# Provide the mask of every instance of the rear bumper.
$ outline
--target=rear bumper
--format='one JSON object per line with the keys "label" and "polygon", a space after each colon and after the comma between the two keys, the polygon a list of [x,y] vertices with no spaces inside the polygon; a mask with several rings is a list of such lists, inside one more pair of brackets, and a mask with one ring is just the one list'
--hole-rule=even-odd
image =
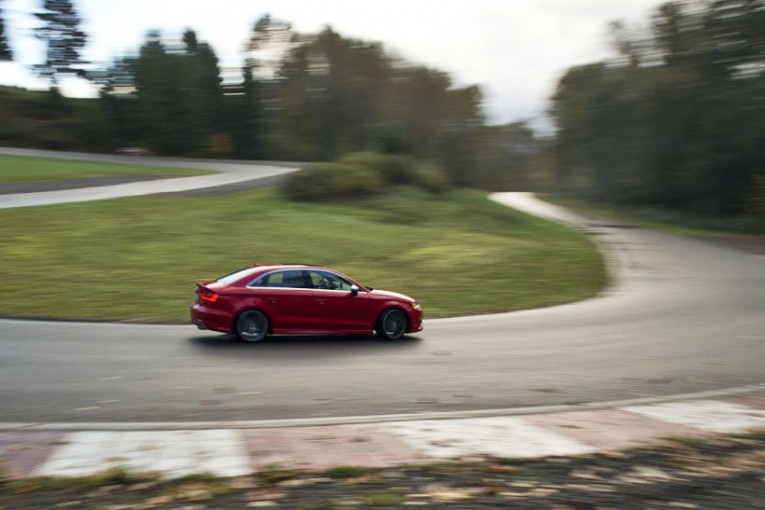
{"label": "rear bumper", "polygon": [[210,330],[227,333],[232,332],[232,319],[228,313],[218,310],[211,309],[196,302],[190,309],[190,317],[192,323],[202,330]]}

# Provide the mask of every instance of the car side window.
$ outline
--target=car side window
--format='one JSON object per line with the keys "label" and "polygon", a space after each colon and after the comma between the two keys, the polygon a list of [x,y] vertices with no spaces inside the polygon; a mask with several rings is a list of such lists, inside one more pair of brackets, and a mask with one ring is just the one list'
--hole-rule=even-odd
{"label": "car side window", "polygon": [[257,279],[248,286],[252,287],[266,287],[289,288],[306,288],[306,284],[305,279],[301,270],[288,270],[284,271],[276,271],[265,275]]}
{"label": "car side window", "polygon": [[333,290],[350,291],[352,283],[336,274],[325,271],[309,271],[309,277],[314,288],[325,290]]}
{"label": "car side window", "polygon": [[283,286],[289,288],[305,288],[307,287],[305,279],[302,270],[291,270],[289,271],[284,271],[284,282]]}

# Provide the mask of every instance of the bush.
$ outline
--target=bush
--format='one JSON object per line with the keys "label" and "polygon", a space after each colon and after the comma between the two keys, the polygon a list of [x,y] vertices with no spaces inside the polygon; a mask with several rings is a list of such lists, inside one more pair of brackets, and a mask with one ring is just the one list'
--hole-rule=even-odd
{"label": "bush", "polygon": [[289,175],[283,184],[283,189],[288,197],[295,200],[308,201],[329,201],[339,199],[348,199],[368,196],[380,193],[383,189],[382,181],[377,174],[362,166],[335,162],[333,163],[323,163],[312,165],[301,171]]}
{"label": "bush", "polygon": [[414,165],[414,159],[403,156],[389,155],[373,152],[359,152],[346,155],[341,158],[340,162],[361,166],[369,169],[373,171],[382,178],[383,182],[394,185],[411,184],[412,169]]}
{"label": "bush", "polygon": [[359,152],[344,156],[335,162],[314,164],[301,171],[290,175],[283,184],[283,190],[288,197],[295,200],[310,201],[325,201],[358,198],[381,194],[394,187],[405,185],[421,188],[433,193],[440,193],[448,188],[447,182],[439,168],[435,165],[419,161],[411,157],[370,152]]}
{"label": "bush", "polygon": [[418,162],[414,168],[413,175],[413,180],[412,184],[432,193],[443,193],[448,190],[449,184],[443,172],[437,165],[425,162]]}

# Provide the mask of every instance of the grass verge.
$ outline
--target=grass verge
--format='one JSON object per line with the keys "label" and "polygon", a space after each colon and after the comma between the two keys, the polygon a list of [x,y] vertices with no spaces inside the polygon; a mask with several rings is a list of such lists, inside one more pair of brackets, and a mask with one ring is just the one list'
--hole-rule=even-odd
{"label": "grass verge", "polygon": [[0,316],[155,322],[186,322],[195,281],[214,278],[255,262],[301,262],[331,266],[369,285],[411,294],[424,304],[427,318],[506,311],[552,305],[586,298],[597,293],[607,282],[602,258],[588,239],[569,229],[531,217],[489,201],[481,192],[457,191],[438,197],[405,187],[389,195],[341,204],[307,204],[288,201],[272,190],[207,197],[155,196],[0,211],[0,277],[4,286],[0,298]]}
{"label": "grass verge", "polygon": [[101,177],[130,176],[183,176],[202,175],[210,173],[209,171],[144,165],[80,161],[22,156],[0,155],[0,182],[26,182]]}
{"label": "grass verge", "polygon": [[572,198],[553,195],[544,195],[544,200],[585,215],[609,218],[638,226],[676,234],[709,237],[751,236],[764,233],[753,218],[743,217],[707,217],[652,207],[639,207],[619,206],[611,204],[594,203]]}

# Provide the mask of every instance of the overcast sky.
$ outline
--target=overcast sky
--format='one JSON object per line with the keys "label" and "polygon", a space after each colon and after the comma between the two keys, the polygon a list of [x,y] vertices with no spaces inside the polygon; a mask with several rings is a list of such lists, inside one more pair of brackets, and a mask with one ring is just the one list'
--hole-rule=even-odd
{"label": "overcast sky", "polygon": [[[543,117],[558,78],[571,66],[603,59],[611,54],[608,33],[609,21],[621,20],[631,23],[644,23],[662,0],[388,0],[381,2],[369,0],[72,0],[83,20],[83,28],[90,38],[83,56],[89,61],[106,63],[117,57],[136,52],[150,29],[159,28],[165,35],[178,36],[185,27],[194,28],[201,40],[211,43],[223,66],[241,66],[242,51],[255,21],[264,14],[291,23],[297,32],[313,33],[328,24],[343,35],[383,42],[387,49],[413,62],[448,72],[458,85],[479,84],[484,92],[486,112],[491,122],[506,122]],[[44,0],[0,0],[6,23],[6,31],[15,54],[15,63],[0,63],[0,84],[45,87],[44,83],[35,80],[27,67],[42,61],[42,44],[34,39],[32,30],[38,24],[31,12],[39,10]],[[94,93],[83,81],[73,79],[61,84],[66,95],[80,96]]]}

